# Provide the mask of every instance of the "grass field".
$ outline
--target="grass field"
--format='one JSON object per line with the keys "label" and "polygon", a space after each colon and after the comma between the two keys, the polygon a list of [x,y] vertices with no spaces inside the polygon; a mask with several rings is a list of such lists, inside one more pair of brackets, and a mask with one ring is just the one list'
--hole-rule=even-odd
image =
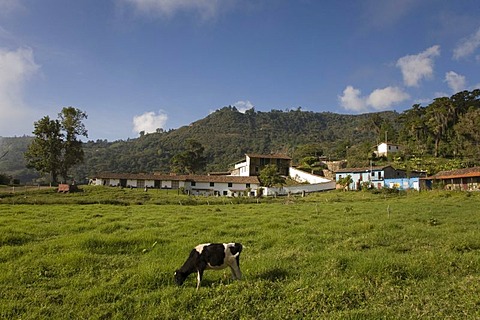
{"label": "grass field", "polygon": [[[96,187],[85,187],[84,192],[62,195],[49,190],[2,192],[0,198],[0,318],[23,319],[296,319],[480,319],[480,193],[442,192],[405,193],[332,192],[315,194],[302,198],[254,199],[190,198],[171,191],[149,191]],[[196,280],[193,274],[181,288],[173,283],[173,271],[183,263],[192,247],[200,242],[241,242],[245,248],[241,256],[242,281],[231,281],[229,271],[206,271],[200,290],[195,290]]]}

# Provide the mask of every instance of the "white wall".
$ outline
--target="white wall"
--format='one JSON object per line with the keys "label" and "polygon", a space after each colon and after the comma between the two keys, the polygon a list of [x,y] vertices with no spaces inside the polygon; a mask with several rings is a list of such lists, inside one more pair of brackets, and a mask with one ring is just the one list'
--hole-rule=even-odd
{"label": "white wall", "polygon": [[289,171],[290,173],[290,177],[294,180],[298,182],[306,182],[312,184],[316,184],[321,183],[330,182],[331,180],[325,178],[317,175],[310,174],[301,170],[295,169],[297,168],[290,167]]}
{"label": "white wall", "polygon": [[275,187],[263,188],[263,195],[267,196],[280,195],[297,194],[315,192],[325,191],[330,190],[334,190],[336,187],[336,181],[330,181],[328,182],[293,186]]}
{"label": "white wall", "polygon": [[[196,182],[195,186],[191,186],[191,182],[187,182],[185,186],[186,191],[193,195],[205,195],[205,196],[217,194],[221,196],[243,196],[245,191],[247,190],[245,183],[233,183],[231,187],[228,187],[228,183],[224,182],[215,182],[213,186],[210,186],[210,182]],[[250,192],[253,192],[255,197],[257,194],[257,190],[259,186],[256,184],[251,184],[250,188]]]}

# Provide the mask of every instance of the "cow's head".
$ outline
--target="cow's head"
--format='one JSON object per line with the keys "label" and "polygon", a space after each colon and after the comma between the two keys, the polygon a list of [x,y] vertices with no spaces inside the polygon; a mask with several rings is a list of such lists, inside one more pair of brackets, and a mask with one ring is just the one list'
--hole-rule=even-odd
{"label": "cow's head", "polygon": [[181,286],[184,282],[186,278],[185,274],[178,270],[174,272],[174,278],[177,285]]}

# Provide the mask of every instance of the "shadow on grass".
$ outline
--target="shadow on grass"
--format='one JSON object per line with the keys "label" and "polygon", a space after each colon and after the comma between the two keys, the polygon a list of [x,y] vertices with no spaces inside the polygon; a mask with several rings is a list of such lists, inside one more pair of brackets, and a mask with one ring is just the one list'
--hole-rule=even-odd
{"label": "shadow on grass", "polygon": [[259,274],[257,277],[258,279],[270,281],[274,282],[277,281],[282,281],[286,279],[289,275],[290,273],[286,270],[282,268],[274,268]]}

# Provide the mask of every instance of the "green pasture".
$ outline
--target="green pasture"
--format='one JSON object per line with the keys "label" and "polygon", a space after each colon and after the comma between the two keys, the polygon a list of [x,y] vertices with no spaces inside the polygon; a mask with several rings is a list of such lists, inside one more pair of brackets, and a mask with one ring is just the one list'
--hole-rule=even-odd
{"label": "green pasture", "polygon": [[[188,197],[171,190],[136,190],[85,186],[82,193],[58,194],[53,190],[11,190],[6,188],[0,192],[0,318],[13,319],[432,319],[480,319],[480,193],[444,192],[401,193],[395,192],[328,192],[299,197],[268,199],[240,198]],[[196,279],[192,274],[181,288],[173,283],[173,273],[184,261],[193,247],[200,242],[240,242],[245,246],[240,261],[244,277],[243,281],[231,281],[230,270],[206,271],[200,290],[195,291]]]}

